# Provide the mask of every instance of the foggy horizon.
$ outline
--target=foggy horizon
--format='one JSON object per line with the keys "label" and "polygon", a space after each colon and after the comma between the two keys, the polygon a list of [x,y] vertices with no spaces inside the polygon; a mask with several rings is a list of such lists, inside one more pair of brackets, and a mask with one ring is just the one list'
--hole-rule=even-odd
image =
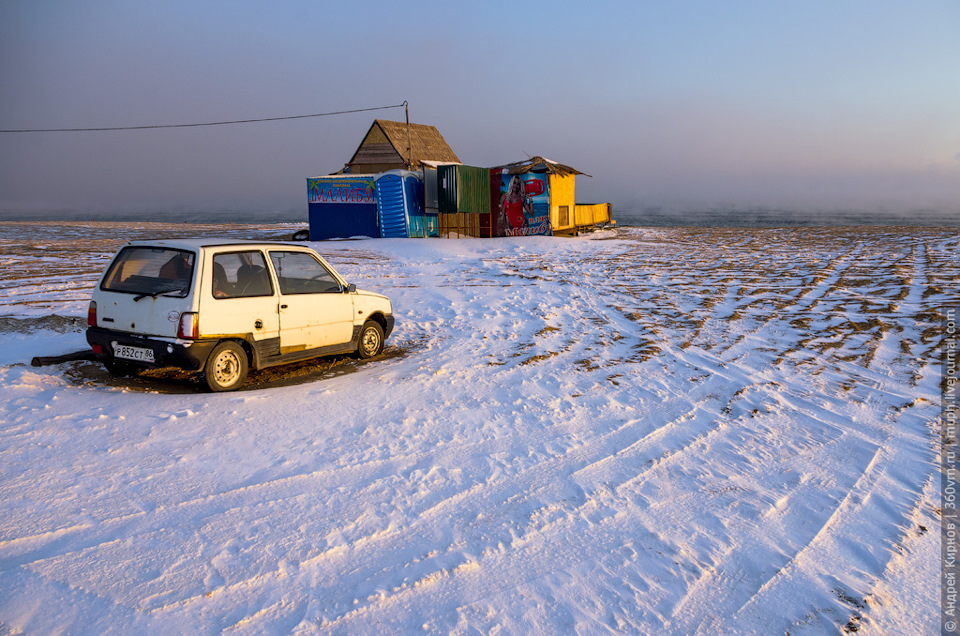
{"label": "foggy horizon", "polygon": [[[735,2],[721,6],[701,1],[669,6],[627,3],[590,7],[560,2],[546,10],[500,3],[469,5],[370,3],[359,9],[337,4],[292,2],[273,6],[224,2],[145,5],[100,0],[81,5],[42,0],[0,5],[0,77],[6,87],[0,129],[166,125],[297,115],[409,103],[411,122],[436,126],[465,165],[494,166],[539,155],[573,166],[593,177],[577,177],[578,202],[611,202],[617,215],[653,210],[775,209],[825,214],[844,209],[886,215],[928,210],[960,217],[960,87],[955,80],[960,5],[946,1],[829,3],[824,0],[796,6]],[[306,212],[306,178],[338,171],[350,158],[374,119],[404,120],[403,108],[329,117],[192,129],[0,134],[0,213],[105,213],[130,209],[159,215],[172,209]]]}

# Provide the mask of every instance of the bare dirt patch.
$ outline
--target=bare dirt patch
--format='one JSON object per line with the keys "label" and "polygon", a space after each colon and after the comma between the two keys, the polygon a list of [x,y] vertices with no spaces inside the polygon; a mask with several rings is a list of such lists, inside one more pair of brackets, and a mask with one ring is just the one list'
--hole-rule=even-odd
{"label": "bare dirt patch", "polygon": [[86,322],[84,318],[56,315],[19,318],[9,316],[0,316],[0,332],[28,333],[40,330],[51,330],[59,333],[80,332],[86,328]]}
{"label": "bare dirt patch", "polygon": [[[186,372],[175,368],[147,369],[130,376],[115,376],[109,373],[100,362],[89,361],[62,362],[63,376],[77,386],[104,386],[139,392],[170,394],[184,394],[201,393],[206,391],[199,374]],[[405,356],[409,351],[405,348],[388,346],[381,355],[364,361],[348,355],[333,356],[304,361],[258,370],[251,370],[240,391],[245,391],[297,385],[320,381],[360,371],[369,363],[375,364]]]}

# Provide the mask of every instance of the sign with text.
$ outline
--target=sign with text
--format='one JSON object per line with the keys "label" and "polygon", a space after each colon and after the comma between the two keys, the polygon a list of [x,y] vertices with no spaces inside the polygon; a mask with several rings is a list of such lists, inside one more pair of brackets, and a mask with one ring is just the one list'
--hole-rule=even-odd
{"label": "sign with text", "polygon": [[374,178],[370,177],[361,177],[339,176],[335,178],[314,178],[308,179],[308,203],[365,204],[375,204]]}

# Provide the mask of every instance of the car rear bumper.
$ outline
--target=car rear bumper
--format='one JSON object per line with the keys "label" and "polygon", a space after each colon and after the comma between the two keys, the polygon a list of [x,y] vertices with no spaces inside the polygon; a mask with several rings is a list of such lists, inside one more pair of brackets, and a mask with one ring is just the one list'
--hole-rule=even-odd
{"label": "car rear bumper", "polygon": [[[200,371],[209,355],[219,340],[203,340],[191,341],[160,339],[115,331],[98,327],[89,327],[86,332],[86,340],[95,350],[99,349],[106,361],[121,361],[146,368],[175,367],[190,371]],[[152,350],[154,358],[153,362],[114,357],[115,346],[126,346]]]}

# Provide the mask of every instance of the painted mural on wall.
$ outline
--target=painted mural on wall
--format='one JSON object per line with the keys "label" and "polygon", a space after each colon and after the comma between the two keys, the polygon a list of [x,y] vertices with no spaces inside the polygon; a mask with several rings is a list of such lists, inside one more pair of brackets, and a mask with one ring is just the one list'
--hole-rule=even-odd
{"label": "painted mural on wall", "polygon": [[308,179],[308,203],[338,203],[375,204],[375,180],[369,177],[339,177],[332,179]]}
{"label": "painted mural on wall", "polygon": [[537,174],[533,173],[513,175],[506,172],[492,171],[491,177],[493,193],[499,191],[499,197],[493,200],[494,225],[493,230],[494,236],[552,235],[552,229],[550,221],[550,200],[546,174]]}

